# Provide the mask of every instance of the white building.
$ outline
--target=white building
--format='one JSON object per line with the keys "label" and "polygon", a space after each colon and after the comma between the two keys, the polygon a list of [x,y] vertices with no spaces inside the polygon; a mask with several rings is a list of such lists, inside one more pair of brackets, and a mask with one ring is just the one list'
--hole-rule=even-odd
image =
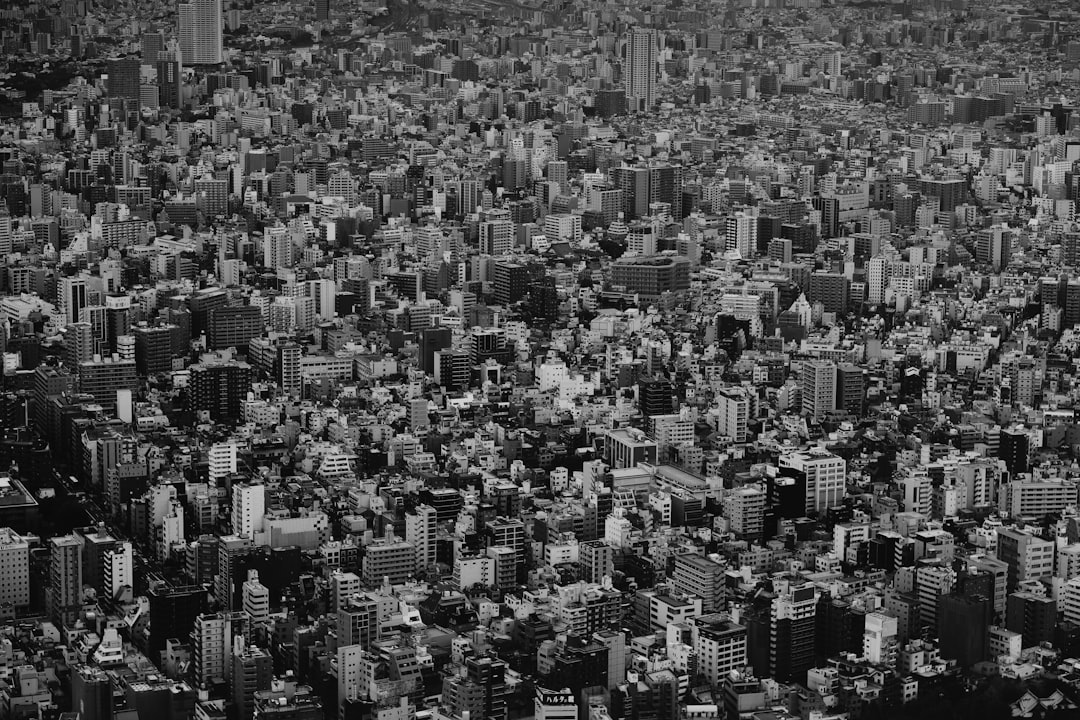
{"label": "white building", "polygon": [[259,582],[257,570],[249,570],[247,579],[242,587],[242,597],[243,609],[248,615],[252,623],[263,623],[269,619],[270,609],[270,600],[268,588]]}
{"label": "white building", "polygon": [[238,484],[233,487],[232,526],[233,533],[238,536],[254,539],[257,533],[261,533],[265,526],[265,487],[260,484]]}

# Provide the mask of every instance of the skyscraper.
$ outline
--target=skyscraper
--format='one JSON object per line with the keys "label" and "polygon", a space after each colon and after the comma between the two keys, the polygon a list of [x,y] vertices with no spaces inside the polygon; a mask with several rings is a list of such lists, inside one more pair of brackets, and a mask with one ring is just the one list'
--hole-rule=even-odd
{"label": "skyscraper", "polygon": [[634,28],[628,32],[626,39],[625,86],[628,108],[632,111],[645,111],[650,109],[654,103],[657,59],[657,41],[655,30],[644,28]]}
{"label": "skyscraper", "polygon": [[223,12],[221,0],[189,0],[178,3],[178,32],[183,65],[215,65],[223,63]]}
{"label": "skyscraper", "polygon": [[140,62],[135,56],[121,58],[115,58],[107,60],[107,93],[112,97],[138,100],[140,91]]}

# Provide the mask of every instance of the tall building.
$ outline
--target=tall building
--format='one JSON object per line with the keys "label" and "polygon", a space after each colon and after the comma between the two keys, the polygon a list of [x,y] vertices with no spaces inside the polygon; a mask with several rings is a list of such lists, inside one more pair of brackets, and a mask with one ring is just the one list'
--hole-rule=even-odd
{"label": "tall building", "polygon": [[261,336],[265,326],[261,309],[257,306],[245,305],[238,307],[229,307],[215,308],[209,312],[209,330],[208,335],[209,349],[218,350],[234,347],[241,352],[246,352],[249,343],[252,338]]}
{"label": "tall building", "polygon": [[1014,475],[1028,472],[1030,467],[1030,440],[1026,431],[1021,428],[1009,428],[1001,431],[999,443],[999,457],[1004,461],[1009,472]]}
{"label": "tall building", "polygon": [[161,666],[161,652],[165,649],[166,641],[175,638],[185,638],[190,635],[195,625],[196,618],[207,611],[208,595],[206,588],[202,586],[168,586],[164,582],[151,587],[148,593],[150,605],[150,635],[147,647],[147,655]]}
{"label": "tall building", "polygon": [[81,607],[82,585],[82,561],[81,544],[73,534],[51,538],[49,542],[49,583],[47,596],[50,614],[54,621],[64,626],[72,625],[77,618]]}
{"label": "tall building", "polygon": [[675,407],[674,385],[668,380],[660,377],[644,378],[639,381],[639,407],[647,422],[648,418],[659,415],[666,415],[672,413]]}
{"label": "tall building", "polygon": [[81,392],[93,395],[97,404],[110,411],[115,411],[117,407],[117,393],[122,390],[135,391],[139,385],[135,359],[125,360],[115,356],[110,358],[97,357],[93,360],[80,363],[78,367],[79,375],[79,388]]}
{"label": "tall building", "polygon": [[107,78],[107,91],[110,97],[138,100],[140,91],[140,62],[135,56],[123,58],[116,58],[108,60],[106,64]]}
{"label": "tall building", "polygon": [[837,373],[835,364],[827,360],[817,360],[803,363],[801,367],[800,386],[802,401],[802,411],[810,422],[821,422],[836,406],[836,389]]}
{"label": "tall building", "polygon": [[178,34],[182,61],[185,66],[196,65],[220,65],[223,61],[223,15],[222,0],[187,0],[178,4]]}
{"label": "tall building", "polygon": [[231,656],[233,701],[238,720],[252,720],[255,712],[256,693],[271,690],[273,678],[273,660],[267,651],[254,646],[247,646],[238,650]]}
{"label": "tall building", "polygon": [[1053,575],[1055,543],[1014,527],[999,528],[997,535],[998,541],[997,559],[1008,564],[1007,589],[1010,593],[1015,591],[1020,583],[1033,580],[1047,579]]}
{"label": "tall building", "polygon": [[264,623],[269,619],[270,609],[270,598],[269,589],[259,581],[259,575],[257,570],[249,570],[247,579],[242,588],[242,604],[243,610],[248,616],[251,623],[256,625]]}
{"label": "tall building", "polygon": [[264,530],[265,518],[266,487],[261,484],[251,484],[245,483],[233,486],[232,509],[232,530],[235,535],[254,540],[257,534]]}
{"label": "tall building", "polygon": [[212,420],[222,422],[239,420],[242,416],[242,404],[251,388],[252,376],[251,366],[246,363],[231,360],[225,361],[196,363],[191,366],[190,401],[193,410],[208,412]]}
{"label": "tall building", "polygon": [[30,604],[29,554],[29,542],[9,527],[0,528],[0,606],[22,608]]}
{"label": "tall building", "polygon": [[698,660],[698,671],[714,686],[721,684],[733,670],[741,670],[747,663],[747,628],[732,621],[728,614],[705,614],[691,620],[691,632],[692,644]]}
{"label": "tall building", "polygon": [[756,255],[757,241],[757,218],[742,212],[736,212],[726,218],[725,225],[724,249],[728,252],[738,252],[740,257],[744,259],[751,259]]}
{"label": "tall building", "polygon": [[1025,646],[1030,647],[1043,642],[1052,642],[1057,615],[1057,603],[1053,598],[1024,591],[1012,593],[1007,598],[1005,625],[1007,629],[1022,634]]}
{"label": "tall building", "polygon": [[702,600],[702,612],[710,613],[723,609],[725,602],[725,567],[700,554],[689,553],[678,555],[674,558],[670,581],[673,589],[681,594],[699,596]]}
{"label": "tall building", "polygon": [[865,378],[865,370],[857,365],[849,363],[844,363],[837,366],[837,375],[835,395],[837,409],[858,417],[863,415],[866,401]]}
{"label": "tall building", "polygon": [[579,560],[582,570],[582,579],[587,582],[594,583],[601,583],[604,577],[613,575],[614,569],[614,549],[602,540],[592,540],[579,543]]}
{"label": "tall building", "polygon": [[416,568],[421,571],[436,565],[436,550],[437,516],[436,510],[428,505],[420,504],[414,511],[406,513],[406,540],[415,546],[416,552]]}
{"label": "tall building", "polygon": [[329,19],[330,0],[315,0],[315,19],[319,22],[323,22]]}
{"label": "tall building", "polygon": [[811,448],[811,450],[788,453],[779,457],[778,464],[782,474],[801,473],[799,479],[805,481],[805,512],[820,512],[840,504],[846,492],[846,477],[847,465],[845,459],[835,455],[822,448]]}
{"label": "tall building", "polygon": [[956,660],[961,668],[969,668],[974,664],[987,658],[987,630],[993,622],[992,603],[990,599],[982,596],[969,597],[957,594],[950,594],[940,597],[938,607],[938,627],[939,647],[942,657]]}
{"label": "tall building", "polygon": [[247,614],[241,611],[201,614],[194,619],[192,635],[193,643],[193,661],[195,672],[195,680],[199,687],[207,688],[216,680],[229,680],[233,669],[232,656],[241,645],[250,635],[250,622]]}
{"label": "tall building", "polygon": [[781,682],[805,682],[807,670],[814,666],[816,646],[816,613],[820,595],[815,585],[811,583],[793,585],[789,579],[775,582],[776,595],[772,601],[769,636],[769,665],[772,677]]}
{"label": "tall building", "polygon": [[747,443],[749,433],[748,426],[751,410],[751,403],[750,394],[746,389],[738,387],[720,389],[716,394],[718,406],[717,431],[721,436],[729,437],[735,443]]}
{"label": "tall building", "polygon": [[655,89],[657,73],[657,36],[655,30],[648,28],[634,28],[626,35],[625,60],[625,87],[628,109],[634,112],[651,110],[655,100]]}
{"label": "tall building", "polygon": [[112,679],[106,671],[95,665],[79,664],[71,667],[71,705],[78,713],[80,720],[111,720],[114,716],[114,705]]}

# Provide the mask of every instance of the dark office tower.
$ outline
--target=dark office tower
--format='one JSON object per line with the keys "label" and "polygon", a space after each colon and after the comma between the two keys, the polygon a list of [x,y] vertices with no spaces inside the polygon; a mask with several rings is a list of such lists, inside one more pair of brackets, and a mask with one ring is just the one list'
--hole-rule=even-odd
{"label": "dark office tower", "polygon": [[547,680],[555,687],[571,689],[576,697],[585,687],[609,687],[609,652],[607,646],[586,637],[571,634],[567,636],[566,643],[556,657],[553,671]]}
{"label": "dark office tower", "polygon": [[53,621],[63,626],[73,625],[78,617],[81,606],[82,578],[82,564],[81,547],[77,539],[71,535],[50,538],[49,544],[49,559],[47,601],[47,608]]}
{"label": "dark office tower", "polygon": [[208,331],[210,314],[215,309],[226,307],[228,300],[226,291],[221,288],[205,288],[194,293],[190,298],[189,305],[192,317],[192,325],[191,332],[193,338],[197,338],[203,333]]}
{"label": "dark office tower", "polygon": [[508,190],[514,190],[525,187],[527,183],[526,164],[526,160],[516,159],[504,158],[503,163],[502,186]]}
{"label": "dark office tower", "polygon": [[809,583],[793,586],[790,581],[782,581],[776,589],[776,595],[773,599],[769,622],[769,663],[772,677],[782,682],[805,682],[807,671],[814,665],[816,649],[816,617],[819,595],[814,585]]}
{"label": "dark office tower", "polygon": [[122,360],[117,357],[79,363],[79,392],[94,395],[95,402],[111,413],[117,410],[117,392],[123,390],[135,391],[138,386],[138,378],[135,360]]}
{"label": "dark office tower", "polygon": [[894,208],[896,215],[896,222],[899,227],[911,227],[915,225],[916,219],[916,212],[922,204],[922,197],[921,193],[915,192],[908,192],[894,198]]}
{"label": "dark office tower", "polygon": [[1005,626],[1008,630],[1022,634],[1024,647],[1031,647],[1043,642],[1052,642],[1057,614],[1057,603],[1053,598],[1042,596],[1029,592],[1014,592],[1007,597]]}
{"label": "dark office tower", "polygon": [[541,281],[532,282],[529,286],[529,309],[535,319],[552,321],[558,319],[559,304],[554,278],[548,277]]}
{"label": "dark office tower", "polygon": [[1029,462],[1030,442],[1027,433],[1021,428],[1003,430],[1000,434],[999,447],[999,458],[1004,461],[1009,472],[1013,475],[1029,472]]}
{"label": "dark office tower", "polygon": [[434,372],[436,351],[449,348],[452,342],[452,334],[450,328],[439,327],[426,329],[420,332],[420,360],[423,371],[430,374]]}
{"label": "dark office tower", "polygon": [[75,665],[71,670],[72,707],[78,710],[80,720],[112,720],[114,703],[112,693],[112,683],[108,673],[95,665]]}
{"label": "dark office tower", "polygon": [[625,114],[627,108],[625,92],[614,89],[600,90],[595,94],[594,105],[597,115],[603,118]]}
{"label": "dark office tower", "polygon": [[1063,329],[1072,328],[1080,324],[1080,280],[1068,280],[1065,286]]}
{"label": "dark office tower", "polygon": [[958,178],[950,178],[948,179],[924,179],[919,181],[920,190],[924,196],[939,198],[939,209],[943,212],[951,212],[963,201],[965,192],[965,180]]}
{"label": "dark office tower", "polygon": [[456,717],[461,717],[463,712],[469,712],[471,716],[488,720],[506,720],[507,715],[506,703],[512,692],[506,682],[506,664],[497,658],[487,657],[478,658],[474,657],[466,660],[466,673],[447,677],[443,682],[443,704]]}
{"label": "dark office tower", "polygon": [[814,209],[821,212],[821,232],[823,238],[827,238],[836,237],[839,233],[840,226],[839,219],[839,199],[836,197],[825,197],[817,196],[812,199]]}
{"label": "dark office tower", "polygon": [[190,586],[170,587],[162,582],[150,588],[148,593],[150,608],[150,633],[147,648],[147,655],[160,666],[161,662],[161,652],[165,647],[166,640],[173,638],[188,638],[193,630],[196,618],[207,611],[208,593],[204,586]]}
{"label": "dark office tower", "polygon": [[255,306],[245,305],[246,306],[216,308],[209,313],[209,349],[217,350],[234,347],[240,352],[245,353],[251,339],[263,335],[264,323],[261,309]]}
{"label": "dark office tower", "polygon": [[624,204],[622,209],[626,220],[631,220],[648,215],[650,178],[649,168],[639,167],[618,167],[611,170],[612,181],[617,188],[623,191]]}
{"label": "dark office tower", "polygon": [[494,298],[496,303],[504,306],[521,300],[525,295],[528,289],[529,279],[528,267],[520,263],[505,261],[500,261],[495,264],[493,276]]}
{"label": "dark office tower", "polygon": [[242,405],[251,389],[252,377],[251,366],[246,363],[237,361],[227,361],[210,363],[198,363],[191,366],[190,404],[193,411],[208,411],[212,420],[219,422],[238,421],[242,416]]}
{"label": "dark office tower", "polygon": [[837,373],[836,396],[837,408],[858,417],[862,416],[866,400],[864,373],[863,369],[853,364],[845,363],[837,366]]}
{"label": "dark office tower", "polygon": [[818,270],[812,273],[810,279],[810,287],[807,295],[810,302],[821,302],[825,311],[835,313],[846,313],[849,300],[850,283],[847,277],[840,273],[833,273]]}
{"label": "dark office tower", "polygon": [[134,56],[124,58],[117,58],[108,60],[106,66],[107,76],[107,92],[110,97],[138,100],[140,93],[140,63]]}
{"label": "dark office tower", "polygon": [[130,300],[127,296],[117,295],[106,296],[105,329],[108,348],[108,352],[116,352],[117,346],[117,338],[124,335],[129,335],[131,330],[131,323]]}
{"label": "dark office tower", "polygon": [[165,108],[175,109],[180,107],[182,96],[182,70],[181,63],[176,60],[160,60],[156,62],[159,105]]}
{"label": "dark office tower", "polygon": [[235,653],[231,659],[233,666],[232,672],[233,700],[238,720],[252,720],[255,707],[255,696],[257,692],[270,690],[273,679],[273,659],[264,649],[251,646]]}
{"label": "dark office tower", "polygon": [[645,378],[639,381],[639,407],[646,420],[652,416],[670,414],[675,412],[674,387],[669,380],[659,377]]}
{"label": "dark office tower", "polygon": [[976,663],[986,659],[987,629],[992,623],[992,602],[987,597],[969,597],[953,594],[940,596],[937,607],[939,648],[943,658],[956,660],[961,668],[969,668]]}
{"label": "dark office tower", "polygon": [[684,167],[677,165],[663,164],[649,167],[649,203],[666,203],[670,205],[672,218],[677,221],[683,220]]}
{"label": "dark office tower", "polygon": [[172,354],[173,333],[176,326],[139,326],[134,328],[136,370],[141,377],[170,372],[172,368]]}
{"label": "dark office tower", "polygon": [[165,50],[165,36],[163,32],[144,33],[140,39],[140,46],[141,64],[153,65],[159,60],[159,53]]}
{"label": "dark office tower", "polygon": [[315,17],[316,21],[321,22],[327,21],[329,17],[330,0],[315,0]]}

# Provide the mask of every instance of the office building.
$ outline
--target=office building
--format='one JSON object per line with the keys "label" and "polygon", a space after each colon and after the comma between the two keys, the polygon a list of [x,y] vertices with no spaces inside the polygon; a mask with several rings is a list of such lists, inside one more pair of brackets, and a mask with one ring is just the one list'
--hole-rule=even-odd
{"label": "office building", "polygon": [[151,587],[148,592],[150,607],[150,634],[147,646],[147,655],[151,658],[157,658],[157,663],[161,664],[161,655],[167,640],[175,638],[185,638],[190,636],[197,618],[207,611],[208,595],[206,588],[202,586],[172,586],[162,583]]}
{"label": "office building", "polygon": [[692,618],[691,623],[691,644],[697,657],[698,670],[713,687],[721,685],[731,672],[744,669],[747,662],[747,627],[734,622],[727,614],[714,613]]}
{"label": "office building", "polygon": [[1046,579],[1052,576],[1054,569],[1054,557],[1055,543],[1014,527],[1004,527],[997,530],[997,558],[1008,565],[1007,588],[1009,593],[1016,591],[1020,583],[1029,581]]}
{"label": "office building", "polygon": [[20,609],[30,605],[30,587],[29,542],[11,528],[3,527],[0,531],[0,605]]}
{"label": "office building", "polygon": [[769,665],[772,677],[782,682],[805,682],[807,671],[814,665],[816,648],[816,612],[820,594],[813,583],[799,583],[789,580],[775,581],[775,596],[772,601],[769,629]]}
{"label": "office building", "polygon": [[682,554],[675,557],[670,579],[671,586],[677,593],[701,597],[702,612],[711,613],[723,610],[725,606],[725,566],[711,560],[703,555],[695,554]]}
{"label": "office building", "polygon": [[1053,598],[1026,591],[1010,593],[1007,598],[1005,622],[1006,629],[1023,635],[1024,645],[1029,647],[1040,643],[1053,641],[1053,632],[1057,617],[1057,603]]}
{"label": "office building", "polygon": [[262,335],[265,326],[261,309],[255,306],[245,305],[244,306],[215,308],[209,312],[209,330],[208,335],[209,349],[216,350],[235,348],[242,353],[246,352],[251,339]]}

